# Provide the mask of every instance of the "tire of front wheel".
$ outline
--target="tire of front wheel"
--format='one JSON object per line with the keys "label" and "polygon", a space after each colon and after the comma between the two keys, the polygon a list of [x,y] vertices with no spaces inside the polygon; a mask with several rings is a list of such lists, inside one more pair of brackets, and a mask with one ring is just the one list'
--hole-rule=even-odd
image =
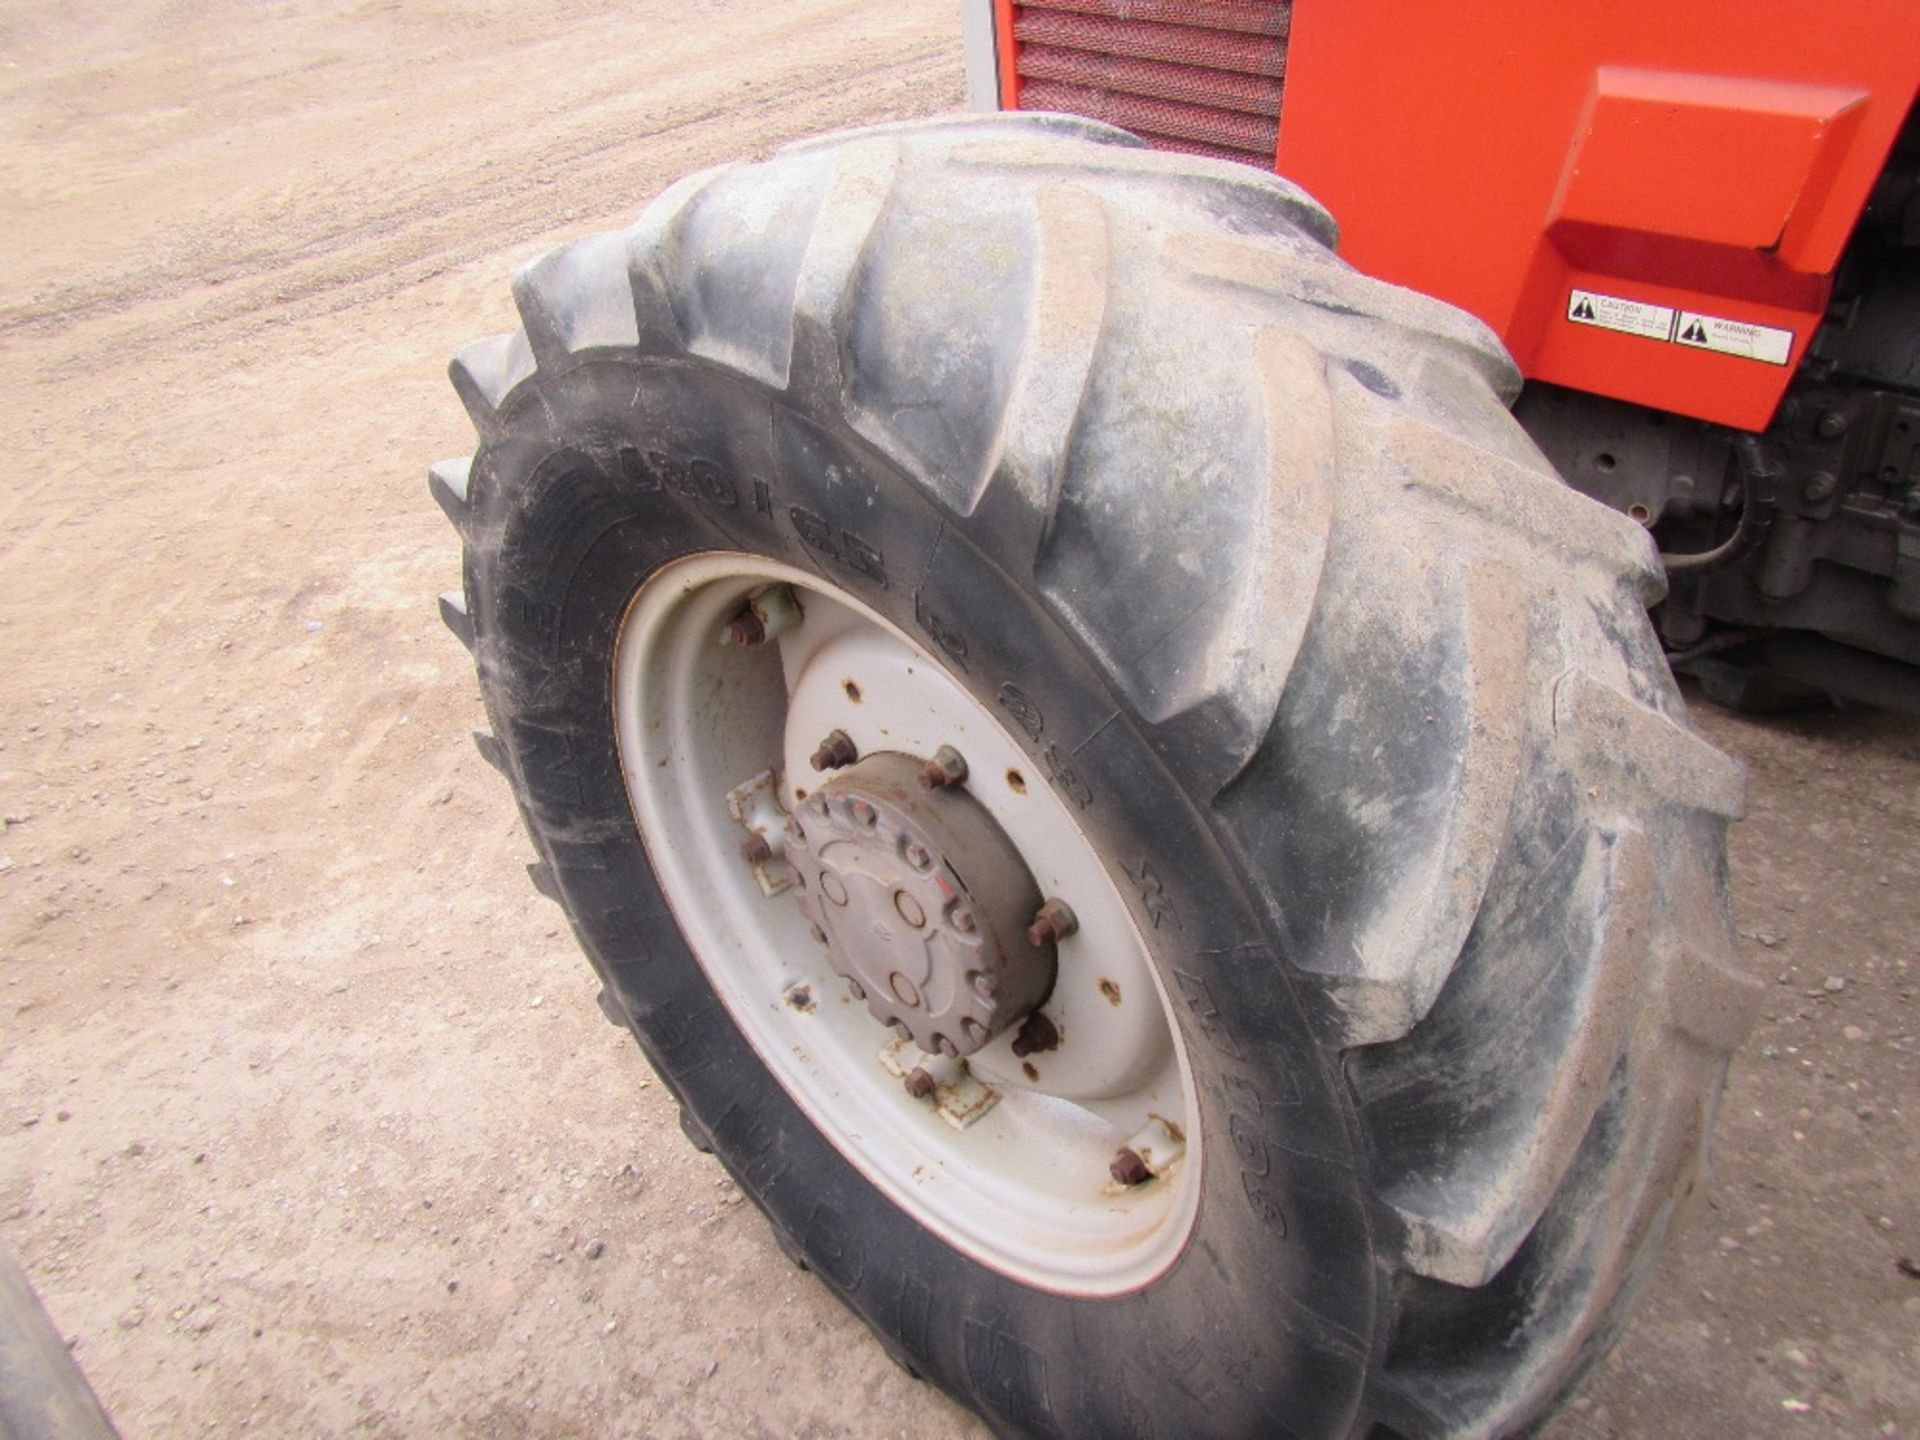
{"label": "tire of front wheel", "polygon": [[[433,467],[431,488],[464,540],[464,583],[441,610],[474,653],[491,728],[480,748],[510,781],[538,855],[533,876],[564,908],[609,994],[687,1117],[782,1237],[898,1358],[1012,1436],[1500,1435],[1538,1423],[1607,1347],[1701,1169],[1728,1055],[1750,1023],[1756,987],[1737,970],[1726,891],[1725,830],[1743,804],[1740,769],[1692,734],[1643,612],[1659,574],[1644,531],[1564,487],[1505,411],[1518,379],[1494,336],[1459,311],[1363,277],[1335,257],[1329,217],[1286,181],[1226,163],[1150,152],[1122,132],[1061,116],[1002,116],[907,124],[838,135],[680,181],[631,227],[541,256],[515,277],[522,328],[464,349],[451,373],[480,437],[474,456]],[[669,913],[630,808],[612,727],[611,656],[637,587],[675,559],[723,549],[811,569],[926,645],[981,704],[996,707],[1078,819],[1135,912],[1190,1055],[1203,1138],[1200,1216],[1179,1260],[1135,1293],[1089,1300],[1027,1288],[956,1253],[892,1204],[810,1124],[734,1027]]]}

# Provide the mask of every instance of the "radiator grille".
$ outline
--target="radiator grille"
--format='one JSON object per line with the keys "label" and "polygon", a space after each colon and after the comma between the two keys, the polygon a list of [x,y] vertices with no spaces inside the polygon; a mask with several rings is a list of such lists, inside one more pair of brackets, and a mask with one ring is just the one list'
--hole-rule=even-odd
{"label": "radiator grille", "polygon": [[1062,111],[1108,122],[1135,132],[1156,148],[1218,156],[1272,169],[1276,148],[1291,0],[1033,0],[1013,6],[1019,109]]}

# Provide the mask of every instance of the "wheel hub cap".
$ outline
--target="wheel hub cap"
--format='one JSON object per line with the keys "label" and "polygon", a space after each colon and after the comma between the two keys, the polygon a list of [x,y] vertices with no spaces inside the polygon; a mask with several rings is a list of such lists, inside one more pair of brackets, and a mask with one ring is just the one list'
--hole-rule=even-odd
{"label": "wheel hub cap", "polygon": [[878,1020],[907,1034],[924,1051],[957,1056],[975,1052],[1042,1003],[1055,984],[1055,947],[1033,948],[1025,932],[1043,897],[1014,845],[983,806],[958,788],[925,790],[917,782],[926,760],[898,752],[881,752],[843,771],[808,798],[786,827],[786,854],[803,886],[802,908],[826,938],[832,964]]}

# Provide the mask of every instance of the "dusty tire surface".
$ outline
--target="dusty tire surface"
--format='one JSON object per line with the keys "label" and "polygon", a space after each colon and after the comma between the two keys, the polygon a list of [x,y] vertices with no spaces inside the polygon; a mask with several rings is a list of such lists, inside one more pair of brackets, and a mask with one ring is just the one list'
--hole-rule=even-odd
{"label": "dusty tire surface", "polygon": [[[1755,987],[1737,971],[1726,896],[1725,829],[1743,805],[1740,769],[1692,733],[1643,612],[1658,575],[1645,532],[1563,487],[1505,410],[1518,378],[1490,334],[1455,310],[1362,277],[1334,257],[1326,215],[1286,182],[1220,163],[1148,153],[1121,132],[1062,118],[1004,117],[910,124],[829,137],[675,185],[631,228],[550,252],[515,278],[522,328],[463,350],[452,376],[479,434],[474,456],[435,467],[432,488],[464,539],[464,583],[442,610],[475,655],[491,727],[481,750],[510,779],[538,853],[533,878],[562,905],[610,995],[700,1135],[782,1235],[902,1360],[1011,1435],[1491,1435],[1534,1424],[1604,1351],[1699,1176],[1728,1054],[1750,1024]],[[734,550],[813,570],[939,651],[962,686],[1006,715],[1128,893],[1193,1055],[1204,1137],[1200,1221],[1181,1259],[1148,1287],[1111,1300],[1072,1299],[1021,1286],[940,1246],[806,1123],[715,1002],[661,895],[630,811],[610,723],[611,654],[637,585],[680,556]]]}

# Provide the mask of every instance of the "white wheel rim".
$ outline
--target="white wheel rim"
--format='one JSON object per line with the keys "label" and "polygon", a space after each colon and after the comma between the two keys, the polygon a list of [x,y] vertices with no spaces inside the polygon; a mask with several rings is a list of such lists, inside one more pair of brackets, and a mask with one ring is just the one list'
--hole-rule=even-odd
{"label": "white wheel rim", "polygon": [[[1000,722],[910,637],[820,577],[747,554],[714,552],[665,566],[641,588],[624,619],[615,658],[615,727],[637,825],[667,900],[707,980],[763,1062],[811,1121],[869,1181],[938,1237],[990,1268],[1033,1287],[1086,1296],[1122,1294],[1155,1280],[1181,1252],[1197,1214],[1200,1156],[1190,1068],[1168,999],[1121,893],[1067,807]],[[778,772],[783,807],[822,780],[807,763],[814,746],[833,729],[845,730],[864,754],[893,749],[924,757],[948,743],[968,758],[968,789],[1012,840],[1043,892],[1069,900],[1080,928],[1059,946],[1059,977],[1045,1009],[1064,1035],[1059,1050],[1019,1059],[1004,1032],[970,1059],[972,1072],[1000,1095],[996,1105],[964,1130],[949,1124],[878,1060],[891,1037],[837,976],[792,893],[766,897],[740,850],[748,832],[729,812],[726,793],[767,768]],[[806,615],[801,625],[758,647],[720,646],[717,636],[751,593],[771,584],[792,585]],[[1107,1172],[1117,1148],[1159,1119],[1185,1132],[1185,1151],[1145,1185],[1122,1187]],[[805,989],[811,1010],[790,1002]]]}

